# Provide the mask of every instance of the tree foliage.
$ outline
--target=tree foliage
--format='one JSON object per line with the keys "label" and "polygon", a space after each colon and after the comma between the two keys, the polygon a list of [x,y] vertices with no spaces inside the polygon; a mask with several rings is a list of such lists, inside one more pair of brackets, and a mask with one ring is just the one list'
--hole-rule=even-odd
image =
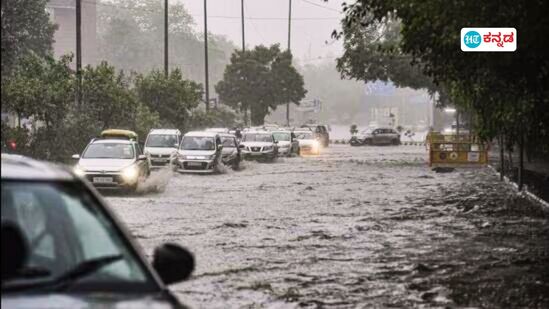
{"label": "tree foliage", "polygon": [[[547,58],[548,40],[539,39],[549,36],[549,1],[478,1],[392,0],[361,0],[345,6],[346,16],[344,23],[346,29],[363,29],[383,22],[389,18],[397,18],[402,25],[398,47],[405,55],[409,55],[413,61],[421,64],[421,69],[438,85],[443,85],[450,99],[461,108],[470,110],[475,113],[480,134],[487,139],[503,133],[516,142],[518,135],[524,135],[531,144],[549,144],[549,58]],[[490,27],[499,25],[510,25],[518,29],[518,50],[512,53],[465,53],[460,50],[460,28],[469,26]],[[360,68],[353,68],[362,61],[354,54],[354,63],[350,67],[360,72]]]}
{"label": "tree foliage", "polygon": [[136,92],[140,101],[144,103],[148,108],[157,112],[162,120],[164,126],[179,128],[187,128],[189,124],[190,111],[198,106],[202,95],[202,86],[192,81],[183,79],[183,77],[180,70],[177,69],[170,72],[167,78],[163,71],[155,70],[145,75],[141,74],[136,77]]}
{"label": "tree foliage", "polygon": [[231,58],[231,63],[226,67],[223,79],[215,87],[222,102],[242,111],[251,110],[251,122],[254,126],[263,124],[265,116],[280,105],[288,102],[297,104],[305,97],[306,91],[304,87],[303,77],[299,74],[292,64],[292,54],[288,51],[281,51],[279,45],[267,47],[261,45],[252,50],[240,51],[235,51]]}
{"label": "tree foliage", "polygon": [[6,77],[17,63],[31,53],[41,56],[45,56],[50,54],[52,50],[53,36],[56,27],[50,22],[46,7],[47,0],[2,0],[1,5],[1,70],[2,78]]}

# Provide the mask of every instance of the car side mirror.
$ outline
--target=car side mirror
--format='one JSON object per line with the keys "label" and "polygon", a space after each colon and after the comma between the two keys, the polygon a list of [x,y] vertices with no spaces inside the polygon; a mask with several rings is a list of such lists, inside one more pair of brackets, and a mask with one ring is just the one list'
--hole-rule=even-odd
{"label": "car side mirror", "polygon": [[147,156],[143,154],[142,154],[138,156],[138,160],[141,161],[143,161],[147,159]]}
{"label": "car side mirror", "polygon": [[221,144],[220,143],[217,147],[218,150],[222,150],[223,149],[223,145]]}
{"label": "car side mirror", "polygon": [[174,143],[173,145],[176,149],[177,147],[178,149],[179,145],[178,143]]}
{"label": "car side mirror", "polygon": [[244,149],[245,147],[245,145],[240,144],[239,147],[240,149]]}
{"label": "car side mirror", "polygon": [[276,140],[275,139],[274,144],[278,144],[279,142],[280,141]]}
{"label": "car side mirror", "polygon": [[154,250],[152,266],[158,274],[162,281],[167,285],[174,283],[180,282],[190,277],[194,269],[195,264],[193,255],[186,249],[176,244],[170,243],[159,246]]}
{"label": "car side mirror", "polygon": [[72,159],[77,160],[81,159],[80,158],[80,155],[78,154],[73,154],[72,157]]}

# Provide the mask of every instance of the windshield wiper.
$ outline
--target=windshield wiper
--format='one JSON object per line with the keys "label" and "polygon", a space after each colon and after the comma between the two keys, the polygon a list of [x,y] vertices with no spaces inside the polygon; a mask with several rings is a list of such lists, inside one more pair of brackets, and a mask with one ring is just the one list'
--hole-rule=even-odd
{"label": "windshield wiper", "polygon": [[49,289],[57,291],[61,291],[71,286],[76,281],[86,277],[94,273],[103,267],[123,259],[123,255],[117,254],[119,255],[112,255],[95,258],[82,262],[67,272],[52,280],[44,281],[33,283],[26,283],[2,286],[2,292],[13,292],[30,290],[41,289]]}

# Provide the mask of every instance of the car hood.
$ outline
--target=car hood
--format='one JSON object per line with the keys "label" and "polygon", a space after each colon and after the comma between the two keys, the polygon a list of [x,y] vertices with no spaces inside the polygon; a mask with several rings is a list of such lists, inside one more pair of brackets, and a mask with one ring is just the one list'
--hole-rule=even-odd
{"label": "car hood", "polygon": [[153,309],[178,308],[177,304],[172,303],[165,298],[155,297],[151,295],[118,295],[99,293],[95,295],[78,295],[54,294],[34,295],[30,294],[10,295],[2,295],[1,304],[1,308],[51,308],[53,307],[62,309],[65,308],[69,309],[92,308],[142,308]]}
{"label": "car hood", "polygon": [[124,168],[133,164],[136,161],[133,159],[89,159],[81,158],[78,163],[81,168],[87,171],[119,171]]}
{"label": "car hood", "polygon": [[281,147],[289,147],[291,144],[291,142],[289,141],[278,141],[278,146]]}
{"label": "car hood", "polygon": [[177,148],[161,147],[145,147],[144,150],[147,154],[148,153],[156,155],[170,155],[176,152],[177,152]]}
{"label": "car hood", "polygon": [[177,152],[181,155],[190,156],[208,156],[213,155],[217,152],[214,150],[180,150]]}
{"label": "car hood", "polygon": [[249,147],[258,147],[273,146],[273,143],[271,142],[241,142],[241,144],[246,146]]}

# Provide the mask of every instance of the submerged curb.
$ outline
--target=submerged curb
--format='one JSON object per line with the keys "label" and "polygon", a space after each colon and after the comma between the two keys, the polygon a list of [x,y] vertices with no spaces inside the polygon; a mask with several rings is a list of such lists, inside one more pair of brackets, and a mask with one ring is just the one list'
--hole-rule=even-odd
{"label": "submerged curb", "polygon": [[[518,194],[522,194],[523,195],[529,200],[536,204],[541,208],[543,212],[549,215],[549,202],[546,201],[542,199],[533,193],[529,191],[527,186],[525,185],[523,190],[521,193],[518,189],[518,184],[514,182],[506,176],[503,176],[504,181],[512,186]],[[488,164],[488,167],[498,176],[502,175],[490,164]]]}

